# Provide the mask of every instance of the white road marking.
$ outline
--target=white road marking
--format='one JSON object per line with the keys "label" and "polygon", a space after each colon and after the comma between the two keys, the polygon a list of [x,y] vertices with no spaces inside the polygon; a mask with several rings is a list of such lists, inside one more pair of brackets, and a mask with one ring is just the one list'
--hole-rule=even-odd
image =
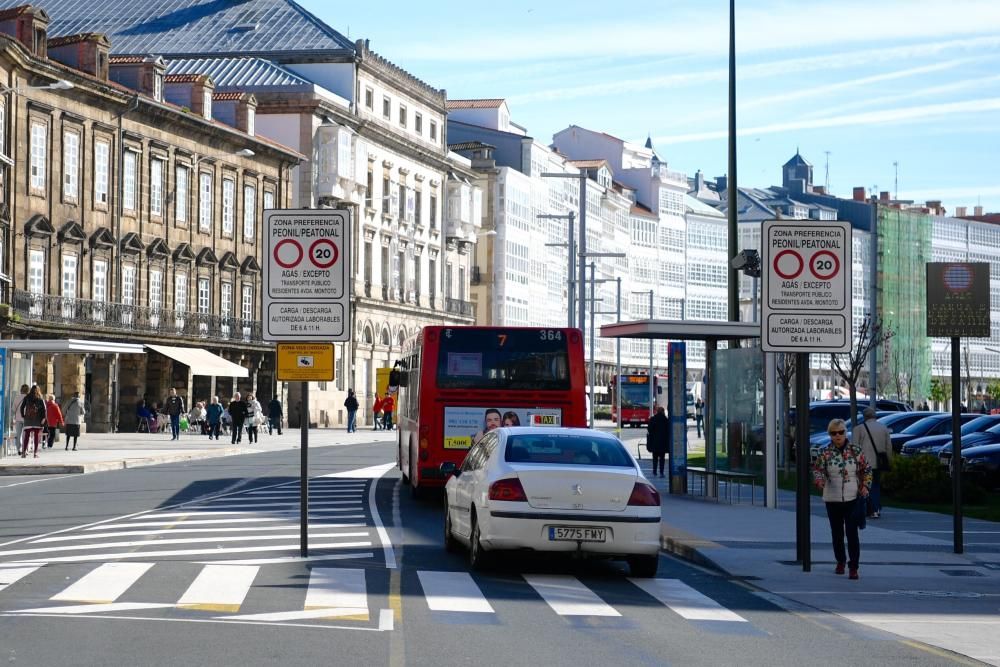
{"label": "white road marking", "polygon": [[[294,523],[290,520],[280,517],[257,517],[253,518],[200,519],[185,520],[182,525],[198,525],[267,522],[279,522]],[[84,530],[88,531],[95,531],[139,527],[147,527],[181,525],[174,519],[158,521],[136,522],[113,524],[105,524],[89,527]],[[294,521],[295,526],[299,524]],[[42,540],[31,540],[37,542]]]}
{"label": "white road marking", "polygon": [[[333,480],[350,479],[354,480],[367,479],[379,479],[387,472],[396,466],[395,462],[386,463],[359,469],[327,474],[318,478],[314,478],[313,483],[317,483],[321,480]],[[330,482],[335,484],[339,482]]]}
{"label": "white road marking", "polygon": [[[292,544],[244,547],[149,551],[142,552],[128,551],[122,552],[53,557],[46,558],[46,563],[89,562],[104,560],[117,560],[135,558],[151,559],[160,557],[217,555],[243,553],[278,551],[298,551],[299,544],[297,540]],[[310,544],[310,550],[357,548],[370,548],[373,544],[369,541],[326,543]]]}
{"label": "white road marking", "polygon": [[246,596],[259,570],[259,566],[207,564],[178,601],[177,606],[190,609],[230,612],[237,612]]}
{"label": "white road marking", "polygon": [[82,602],[95,603],[113,603],[144,574],[155,564],[152,563],[106,563],[93,570],[59,593],[49,599],[56,601]]}
{"label": "white road marking", "polygon": [[[299,491],[289,492],[276,493],[272,492],[259,494],[234,496],[205,501],[206,504],[240,501],[255,504],[260,501],[279,500],[297,501],[300,497]],[[310,490],[309,498],[325,499],[348,498],[360,497],[363,492],[362,488],[355,491],[314,491]]]}
{"label": "white road marking", "polygon": [[374,558],[373,552],[360,552],[358,553],[343,553],[304,557],[299,556],[293,557],[283,557],[252,559],[222,560],[216,561],[202,561],[203,564],[240,564],[251,565],[320,562],[334,560],[349,560],[369,558]]}
{"label": "white road marking", "polygon": [[[324,618],[342,618],[348,616],[355,616],[361,613],[357,608],[325,608],[323,609],[309,609],[302,611],[292,611],[217,617],[221,619],[229,619],[245,621],[278,622],[282,621]],[[363,612],[367,617],[367,608]]]}
{"label": "white road marking", "polygon": [[365,570],[350,568],[312,568],[308,588],[304,604],[304,609],[337,608],[353,608],[355,614],[364,613],[366,616],[368,612]]}
{"label": "white road marking", "polygon": [[720,605],[710,598],[677,579],[655,579],[629,578],[632,583],[687,620],[729,621],[746,623],[746,619]]}
{"label": "white road marking", "polygon": [[574,577],[563,575],[521,575],[559,616],[600,616],[619,617],[620,613],[606,603],[595,593]]}
{"label": "white road marking", "polygon": [[[234,515],[250,515],[266,517],[275,516],[299,515],[299,510],[271,510],[217,511],[213,509],[201,508],[203,509],[180,512],[166,512],[146,515],[147,517],[168,518],[174,517],[209,516]],[[352,507],[336,508],[330,508],[318,510],[310,510],[310,514],[331,514],[341,512],[357,511],[362,508],[360,504]]]}
{"label": "white road marking", "polygon": [[10,488],[28,484],[30,484],[47,481],[53,481],[71,476],[73,475],[61,475],[56,477],[46,476],[39,479],[35,479],[8,484],[0,485],[0,488]]}
{"label": "white road marking", "polygon": [[482,592],[467,572],[417,571],[418,575],[429,609],[436,611],[449,611],[479,613],[495,613],[493,608],[486,599]]}
{"label": "white road marking", "polygon": [[[217,508],[226,510],[251,507],[272,508],[286,508],[299,507],[299,503],[297,499],[293,501],[278,501],[274,502],[262,501],[251,501],[233,504],[230,499],[226,499],[227,504],[212,504],[206,503],[199,507],[193,508],[196,512],[201,511],[210,511],[214,512]],[[353,499],[349,500],[309,501],[310,506],[346,506],[348,505],[359,508],[362,506],[360,499]]]}
{"label": "white road marking", "polygon": [[17,610],[17,614],[73,615],[125,611],[172,608],[174,604],[144,603],[111,603],[107,604],[91,604],[67,606],[60,606],[40,608]]}
{"label": "white road marking", "polygon": [[[187,533],[207,533],[211,534],[222,533],[251,532],[259,531],[264,532],[282,531],[299,533],[300,524],[289,522],[279,525],[226,527],[200,528],[188,528],[185,522],[179,524],[174,528],[147,530],[123,531],[104,533],[88,533],[70,536],[59,536],[35,540],[31,543],[51,543],[76,541],[84,539],[101,539],[119,537]],[[322,524],[322,530],[327,530],[335,528],[355,528],[366,527],[363,523],[356,522],[352,523]]]}
{"label": "white road marking", "polygon": [[[380,517],[377,507],[376,498],[377,481],[373,481],[369,486],[369,509],[376,532],[383,547],[384,558],[387,569],[397,569],[397,563],[391,540]],[[395,467],[395,463],[391,462],[379,465],[352,471],[346,471],[325,475],[320,479],[367,478],[378,480]]]}
{"label": "white road marking", "polygon": [[379,615],[379,622],[378,631],[392,631],[394,628],[394,614],[392,609],[381,609]]}
{"label": "white road marking", "polygon": [[13,562],[0,566],[0,591],[2,591],[22,578],[32,573],[36,570],[43,566],[42,564],[22,563]]}

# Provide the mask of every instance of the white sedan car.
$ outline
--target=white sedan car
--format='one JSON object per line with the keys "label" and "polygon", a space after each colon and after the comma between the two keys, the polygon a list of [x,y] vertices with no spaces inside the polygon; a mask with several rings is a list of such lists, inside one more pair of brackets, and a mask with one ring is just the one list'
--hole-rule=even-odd
{"label": "white sedan car", "polygon": [[597,556],[626,558],[633,576],[650,577],[656,574],[659,553],[661,511],[659,493],[646,479],[625,446],[612,435],[584,428],[511,427],[495,429],[473,445],[460,469],[448,463],[442,465],[442,472],[453,474],[446,484],[445,547],[452,551],[459,542],[468,547],[472,569],[485,568],[493,551],[522,550],[573,552]]}

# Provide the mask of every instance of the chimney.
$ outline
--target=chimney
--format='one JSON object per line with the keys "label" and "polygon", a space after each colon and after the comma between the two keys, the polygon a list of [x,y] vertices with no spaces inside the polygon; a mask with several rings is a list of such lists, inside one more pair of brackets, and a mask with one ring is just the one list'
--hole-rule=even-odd
{"label": "chimney", "polygon": [[104,34],[98,33],[81,33],[81,34],[59,37],[48,40],[49,57],[54,60],[96,77],[104,81],[108,81],[110,42]]}
{"label": "chimney", "polygon": [[880,203],[888,204],[891,200],[889,191],[880,191],[879,195],[879,199]]}
{"label": "chimney", "polygon": [[257,103],[256,98],[253,94],[237,92],[213,93],[213,117],[217,120],[236,128],[252,136],[254,135],[255,113]]}
{"label": "chimney", "polygon": [[32,55],[41,58],[47,57],[47,29],[50,22],[50,18],[43,8],[26,4],[6,10],[0,11],[0,32],[12,36],[24,45]]}
{"label": "chimney", "polygon": [[983,206],[979,205],[981,206],[975,206],[973,210],[974,211],[973,215],[979,217],[983,216],[984,214],[984,210]]}
{"label": "chimney", "polygon": [[716,176],[716,186],[719,193],[721,193],[727,189],[728,180],[728,176]]}
{"label": "chimney", "polygon": [[955,210],[955,216],[958,217],[962,217],[966,216],[967,208],[964,206],[958,206]]}
{"label": "chimney", "polygon": [[925,204],[927,208],[933,213],[940,215],[943,214],[942,204],[942,200],[927,200]]}
{"label": "chimney", "polygon": [[705,185],[705,181],[703,173],[699,169],[694,176],[694,186],[695,196],[703,190]]}
{"label": "chimney", "polygon": [[207,119],[212,119],[212,96],[214,92],[214,85],[209,76],[201,74],[172,74],[164,76],[164,99],[172,104],[189,109],[193,113],[200,115]]}
{"label": "chimney", "polygon": [[163,101],[163,82],[166,66],[162,56],[111,56],[109,78],[117,83],[161,102]]}
{"label": "chimney", "polygon": [[826,191],[825,186],[824,186],[817,185],[813,186],[813,192],[817,194],[823,195],[827,194]]}
{"label": "chimney", "polygon": [[853,201],[866,201],[866,191],[865,187],[861,186],[862,187],[853,187]]}

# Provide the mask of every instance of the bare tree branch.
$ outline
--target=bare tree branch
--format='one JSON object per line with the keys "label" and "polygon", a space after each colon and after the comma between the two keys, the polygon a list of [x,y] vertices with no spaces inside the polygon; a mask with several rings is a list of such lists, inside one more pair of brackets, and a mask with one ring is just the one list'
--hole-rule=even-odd
{"label": "bare tree branch", "polygon": [[838,375],[848,386],[850,394],[850,404],[852,425],[856,418],[857,408],[857,388],[859,379],[869,354],[875,349],[890,339],[895,335],[893,330],[883,326],[882,318],[868,313],[861,324],[853,347],[849,352],[831,355],[834,368]]}

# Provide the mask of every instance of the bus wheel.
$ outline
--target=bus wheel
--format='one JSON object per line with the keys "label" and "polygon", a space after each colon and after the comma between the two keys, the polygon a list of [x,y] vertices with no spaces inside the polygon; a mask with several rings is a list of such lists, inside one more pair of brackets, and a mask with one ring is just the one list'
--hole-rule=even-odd
{"label": "bus wheel", "polygon": [[409,485],[411,482],[408,472],[408,469],[404,469],[402,465],[402,445],[400,441],[399,445],[398,456],[399,468],[400,466],[402,481],[403,485]]}

